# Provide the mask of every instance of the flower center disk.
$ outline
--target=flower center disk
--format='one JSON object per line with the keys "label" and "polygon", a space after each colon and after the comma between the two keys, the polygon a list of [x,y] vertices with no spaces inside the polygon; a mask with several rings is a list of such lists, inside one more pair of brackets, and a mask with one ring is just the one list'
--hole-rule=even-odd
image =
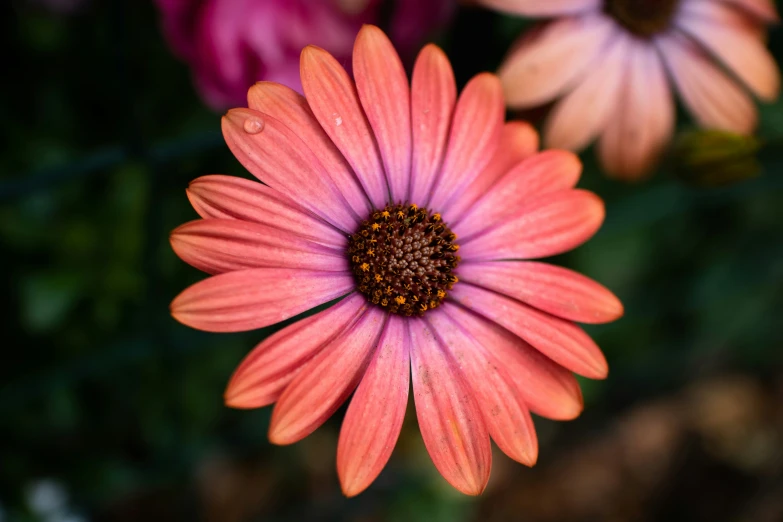
{"label": "flower center disk", "polygon": [[428,210],[414,204],[389,206],[374,212],[349,239],[348,254],[359,291],[366,295],[370,301],[400,315],[423,315],[426,311],[438,307],[458,279],[453,272],[461,259],[456,253],[460,246],[455,243],[456,236],[442,220],[439,214],[430,214]]}
{"label": "flower center disk", "polygon": [[628,30],[639,37],[648,38],[668,29],[676,13],[680,0],[605,0],[605,11]]}

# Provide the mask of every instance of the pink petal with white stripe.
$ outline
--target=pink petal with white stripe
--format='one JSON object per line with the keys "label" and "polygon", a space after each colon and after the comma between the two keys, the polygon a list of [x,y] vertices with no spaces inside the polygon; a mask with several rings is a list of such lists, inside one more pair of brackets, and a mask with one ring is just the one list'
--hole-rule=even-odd
{"label": "pink petal with white stripe", "polygon": [[619,32],[612,20],[602,14],[597,13],[581,17],[559,19],[534,29],[523,37],[509,53],[498,71],[503,87],[507,105],[513,108],[525,108],[543,104],[563,94],[592,67],[611,37]]}
{"label": "pink petal with white stripe", "polygon": [[577,374],[594,379],[604,379],[608,373],[608,367],[604,356],[596,344],[581,328],[566,320],[547,314],[518,301],[461,281],[450,291],[449,296],[460,304],[493,321],[517,335],[554,361]]}
{"label": "pink petal with white stripe", "polygon": [[359,33],[356,39],[353,56],[353,71],[360,100],[374,133],[384,165],[393,203],[401,203],[407,201],[410,180],[411,154],[410,89],[408,79],[401,61],[390,40],[377,26],[365,25]]}
{"label": "pink petal with white stripe", "polygon": [[591,192],[576,189],[555,192],[542,195],[518,209],[514,216],[476,236],[461,240],[460,254],[465,261],[472,261],[511,259],[533,259],[556,255],[573,249],[587,241],[600,228],[605,216],[603,201]]}
{"label": "pink petal with white stripe", "polygon": [[780,85],[780,72],[774,59],[757,35],[755,29],[748,29],[746,20],[740,18],[731,23],[727,20],[723,23],[715,23],[710,17],[728,18],[737,11],[719,2],[696,2],[678,16],[676,23],[683,31],[691,36],[718,58],[752,91],[762,100],[772,101],[778,96]]}
{"label": "pink petal with white stripe", "polygon": [[191,182],[187,190],[187,195],[196,212],[204,219],[234,219],[264,224],[335,248],[344,249],[347,244],[346,235],[324,221],[312,215],[292,200],[276,190],[257,182],[233,176],[211,175],[198,178]]}
{"label": "pink petal with white stripe", "polygon": [[505,124],[502,131],[498,147],[490,162],[472,184],[461,193],[457,195],[452,203],[441,212],[445,222],[452,224],[458,221],[465,211],[482,196],[504,175],[519,162],[535,154],[538,149],[539,143],[538,133],[531,124],[521,121],[512,121]]}
{"label": "pink petal with white stripe", "polygon": [[582,165],[578,157],[571,152],[559,150],[548,150],[534,155],[519,163],[509,171],[480,197],[476,203],[453,222],[449,221],[454,232],[466,243],[473,237],[485,230],[510,219],[526,204],[544,194],[574,188],[582,171]]}
{"label": "pink petal with white stripe", "polygon": [[335,184],[350,206],[354,214],[363,219],[371,209],[371,205],[357,177],[340,152],[318,123],[306,99],[296,91],[282,84],[271,82],[258,82],[248,90],[248,103],[250,108],[271,115],[296,132],[319,159],[329,177]]}
{"label": "pink petal with white stripe", "polygon": [[375,208],[383,208],[388,201],[389,197],[387,182],[374,135],[360,103],[354,83],[336,59],[326,51],[314,46],[308,46],[302,51],[300,66],[302,83],[305,95],[315,116],[324,130],[341,152],[353,169]]}
{"label": "pink petal with white stripe", "polygon": [[386,321],[386,312],[375,306],[369,304],[354,325],[350,326],[314,357],[290,383],[276,403],[273,410],[269,430],[269,439],[272,443],[282,445],[295,443],[313,432],[334,413],[357,386],[376,346]]}
{"label": "pink petal with white stripe", "polygon": [[337,451],[337,469],[344,494],[349,497],[357,495],[369,486],[378,476],[388,461],[399,436],[405,414],[410,384],[410,343],[405,318],[391,314],[388,319],[387,324],[374,355],[351,401],[341,428]]}
{"label": "pink petal with white stripe", "polygon": [[192,266],[211,274],[216,274],[237,270],[266,267],[289,268],[344,272],[350,269],[342,251],[330,248],[268,225],[231,219],[203,219],[190,222],[180,226],[171,233],[170,240],[173,249],[180,258]]}
{"label": "pink petal with white stripe", "polygon": [[420,318],[410,318],[408,322],[411,338],[411,363],[414,398],[419,426],[428,452],[439,472],[456,489],[468,495],[478,495],[485,489],[491,471],[491,457],[490,436],[472,390],[461,374],[454,360],[446,353],[429,325]]}
{"label": "pink petal with white stripe", "polygon": [[602,165],[607,173],[614,177],[628,179],[637,179],[650,171],[667,145],[674,130],[675,118],[675,104],[661,59],[654,48],[646,43],[633,40],[629,51],[630,57],[627,75],[622,87],[614,116],[609,119],[599,141],[598,152]]}
{"label": "pink petal with white stripe", "polygon": [[284,268],[264,268],[230,272],[214,276],[194,284],[178,295],[170,305],[172,315],[180,322],[193,328],[213,332],[235,332],[251,330],[271,325],[294,316],[316,306],[349,293],[356,286],[350,272],[340,273]]}
{"label": "pink petal with white stripe", "polygon": [[662,36],[656,42],[682,99],[699,124],[705,127],[714,128],[740,133],[750,133],[757,124],[757,114],[755,104],[748,94],[735,82],[724,73],[704,52],[682,35]]}
{"label": "pink petal with white stripe", "polygon": [[601,58],[590,71],[581,83],[555,105],[544,126],[543,135],[546,147],[578,151],[584,148],[598,135],[615,112],[620,91],[627,71],[628,51],[632,38],[624,33],[617,32],[608,48],[602,53]]}
{"label": "pink petal with white stripe", "polygon": [[496,151],[503,128],[505,113],[502,90],[499,79],[494,75],[487,73],[482,73],[471,79],[462,92],[456,106],[446,153],[441,171],[435,183],[429,203],[435,209],[446,209],[453,197],[463,192],[476,178],[489,163]]}
{"label": "pink petal with white stripe", "polygon": [[513,381],[519,395],[530,410],[538,415],[555,420],[570,420],[577,417],[583,411],[584,403],[578,382],[572,373],[550,359],[521,339],[496,323],[462,307],[446,304],[444,308],[450,316],[476,339],[494,358],[499,366],[505,369]]}
{"label": "pink petal with white stripe", "polygon": [[520,463],[530,466],[535,464],[538,454],[538,443],[532,419],[502,361],[498,360],[458,322],[449,317],[446,310],[455,306],[447,304],[427,315],[427,319],[444,347],[448,350],[474,393],[491,437],[505,454]]}
{"label": "pink petal with white stripe", "polygon": [[352,231],[358,223],[345,200],[325,173],[325,169],[314,154],[297,134],[272,116],[249,109],[231,109],[222,119],[223,135],[233,154],[248,171],[268,185],[276,189],[314,214],[319,216],[343,231]]}
{"label": "pink petal with white stripe", "polygon": [[459,279],[521,301],[546,312],[568,320],[586,323],[604,323],[616,320],[623,315],[623,306],[616,296],[603,286],[589,278],[567,269],[541,262],[530,262],[511,261],[503,262],[463,263],[458,270]]}
{"label": "pink petal with white stripe", "polygon": [[601,8],[602,0],[493,0],[478,0],[482,5],[512,14],[534,17],[557,16],[565,14],[579,13],[597,10]]}
{"label": "pink petal with white stripe", "polygon": [[449,59],[439,47],[431,44],[424,47],[417,58],[412,75],[411,96],[411,119],[413,144],[412,169],[410,192],[410,201],[422,203],[428,201],[437,176],[440,170],[445,152],[455,104],[457,97],[456,83]]}
{"label": "pink petal with white stripe", "polygon": [[366,307],[366,299],[358,294],[352,294],[330,308],[310,317],[300,320],[265,339],[252,350],[235,371],[229,383],[224,397],[227,405],[236,408],[256,408],[265,406],[276,401],[284,389],[305,364],[330,343],[358,318],[358,313],[363,313]]}

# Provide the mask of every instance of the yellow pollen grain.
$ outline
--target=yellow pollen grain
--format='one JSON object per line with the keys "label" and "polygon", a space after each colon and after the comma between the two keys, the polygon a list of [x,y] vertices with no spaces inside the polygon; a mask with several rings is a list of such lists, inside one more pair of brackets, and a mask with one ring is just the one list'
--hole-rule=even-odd
{"label": "yellow pollen grain", "polygon": [[443,290],[438,290],[437,292],[437,296],[442,299],[446,296],[446,292]]}
{"label": "yellow pollen grain", "polygon": [[368,271],[370,267],[368,263],[363,263],[360,267],[362,271],[366,272]]}
{"label": "yellow pollen grain", "polygon": [[397,217],[401,219],[404,218],[405,215],[403,211],[398,211],[397,213]]}
{"label": "yellow pollen grain", "polygon": [[380,229],[381,225],[377,223],[373,223],[371,226],[374,231],[378,231],[376,230]]}
{"label": "yellow pollen grain", "polygon": [[436,222],[441,220],[441,216],[439,213],[435,213],[434,215],[433,213],[432,220],[435,221],[437,221]]}
{"label": "yellow pollen grain", "polygon": [[395,300],[399,306],[405,304],[406,300],[405,297],[401,296],[397,296],[395,299]]}
{"label": "yellow pollen grain", "polygon": [[380,213],[383,218],[388,218],[390,217],[390,213],[387,211],[384,211]]}
{"label": "yellow pollen grain", "polygon": [[371,256],[374,256],[374,249],[367,249],[367,254]]}
{"label": "yellow pollen grain", "polygon": [[391,295],[392,291],[392,287],[388,285],[385,291],[387,295]]}
{"label": "yellow pollen grain", "polygon": [[411,204],[410,207],[411,209],[416,210],[418,209],[418,205],[416,204]]}
{"label": "yellow pollen grain", "polygon": [[382,278],[383,277],[379,274],[375,274],[375,281],[377,282],[381,282]]}

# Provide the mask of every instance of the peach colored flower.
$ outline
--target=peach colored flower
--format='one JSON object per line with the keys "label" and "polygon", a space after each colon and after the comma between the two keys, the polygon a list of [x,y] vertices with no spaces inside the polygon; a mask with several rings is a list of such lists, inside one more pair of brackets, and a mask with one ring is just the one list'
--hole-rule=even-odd
{"label": "peach colored flower", "polygon": [[749,91],[765,102],[776,98],[779,90],[779,69],[764,45],[765,24],[778,20],[772,0],[480,0],[482,4],[516,15],[553,18],[522,37],[498,70],[510,108],[527,108],[558,99],[544,126],[543,137],[546,146],[580,151],[597,138],[597,155],[609,175],[633,180],[650,171],[672,135],[675,121],[675,107],[670,86],[672,82],[683,103],[701,126],[745,133],[753,131],[758,115]]}
{"label": "peach colored flower", "polygon": [[379,28],[365,25],[356,39],[353,56],[354,83],[337,60],[321,48],[307,46],[301,55],[301,79],[306,98],[279,84],[262,82],[249,89],[249,108],[232,109],[223,119],[223,134],[236,159],[265,184],[216,174],[195,180],[186,191],[201,219],[178,227],[170,238],[175,252],[191,265],[213,275],[183,291],[171,304],[172,316],[188,326],[212,332],[248,331],[276,323],[328,302],[333,306],[284,328],[259,344],[237,368],[224,396],[229,406],[250,409],[275,403],[268,435],[273,444],[294,444],[315,430],[355,391],[341,429],[337,453],[338,472],[345,495],[357,495],[373,481],[387,462],[400,432],[412,379],[417,416],[426,447],[440,473],[459,491],[476,495],[484,489],[490,473],[490,436],[509,457],[530,466],[537,460],[537,441],[530,412],[554,419],[574,419],[584,406],[574,373],[597,379],[607,376],[607,363],[599,348],[575,322],[600,323],[617,319],[624,309],[616,297],[601,285],[577,273],[531,259],[555,255],[579,246],[596,232],[605,217],[602,201],[591,193],[573,188],[582,169],[577,157],[566,151],[537,152],[537,136],[528,124],[505,123],[502,90],[498,77],[484,72],[471,80],[458,98],[450,61],[432,44],[421,50],[409,85],[404,68],[390,41]]}

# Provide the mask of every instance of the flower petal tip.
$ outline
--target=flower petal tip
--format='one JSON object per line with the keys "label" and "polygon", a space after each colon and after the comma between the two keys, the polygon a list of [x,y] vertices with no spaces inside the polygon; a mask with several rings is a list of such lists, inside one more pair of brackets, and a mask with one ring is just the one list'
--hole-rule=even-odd
{"label": "flower petal tip", "polygon": [[235,409],[247,410],[256,408],[261,407],[254,404],[249,404],[241,394],[239,395],[233,394],[229,395],[228,390],[224,395],[224,402],[225,406],[230,408]]}
{"label": "flower petal tip", "polygon": [[273,444],[281,446],[289,445],[299,441],[301,438],[293,437],[289,431],[285,426],[280,426],[273,418],[268,433],[268,440]]}
{"label": "flower petal tip", "polygon": [[485,491],[489,477],[487,477],[487,480],[479,481],[478,480],[474,482],[461,484],[460,485],[452,484],[454,487],[462,493],[471,496],[479,496]]}
{"label": "flower petal tip", "polygon": [[350,498],[357,496],[369,487],[370,483],[366,481],[359,480],[359,477],[355,476],[344,476],[338,468],[338,473],[340,480],[340,484],[342,492],[345,497]]}

